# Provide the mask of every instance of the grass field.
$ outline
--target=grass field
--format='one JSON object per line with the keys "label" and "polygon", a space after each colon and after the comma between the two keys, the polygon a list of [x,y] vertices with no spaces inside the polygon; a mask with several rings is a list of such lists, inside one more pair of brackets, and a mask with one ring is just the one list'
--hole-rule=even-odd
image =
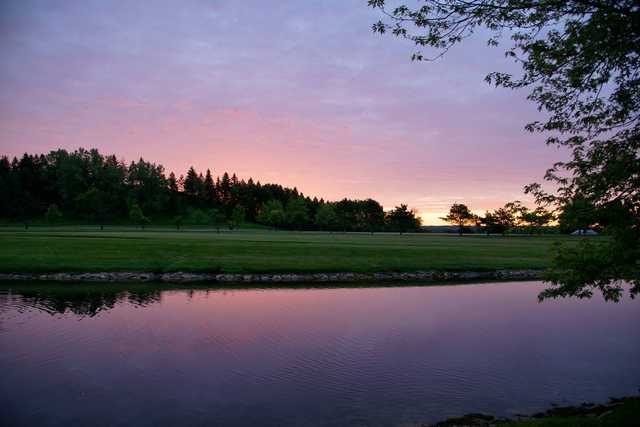
{"label": "grass field", "polygon": [[507,421],[497,421],[491,417],[487,417],[480,414],[471,414],[458,418],[453,418],[435,424],[436,427],[479,426],[530,427],[637,427],[640,414],[640,397],[627,397],[618,400],[617,402],[604,405],[576,406],[572,407],[555,407],[546,412],[528,419]]}
{"label": "grass field", "polygon": [[560,236],[529,237],[469,236],[422,234],[355,234],[245,230],[218,233],[204,230],[179,231],[164,229],[142,231],[131,228],[120,228],[100,231],[95,228],[70,227],[64,228],[32,227],[28,231],[6,228],[0,230],[0,272],[108,271],[200,271],[234,273],[313,272],[335,272],[410,271],[431,269],[450,270],[481,270],[529,268],[542,268],[548,265],[550,249],[555,242],[574,242],[575,238]]}
{"label": "grass field", "polygon": [[640,420],[640,397],[626,398],[620,405],[605,413],[598,416],[553,416],[537,419],[518,421],[505,424],[505,426],[512,427],[633,427],[638,426],[638,420]]}

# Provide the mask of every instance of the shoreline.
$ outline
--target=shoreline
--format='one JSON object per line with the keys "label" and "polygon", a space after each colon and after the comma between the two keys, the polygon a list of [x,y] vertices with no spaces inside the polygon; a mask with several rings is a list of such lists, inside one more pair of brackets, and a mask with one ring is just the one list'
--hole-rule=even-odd
{"label": "shoreline", "polygon": [[[516,415],[512,418],[500,417],[479,413],[471,413],[459,417],[455,417],[431,424],[421,424],[421,427],[481,427],[510,426],[514,427],[540,425],[577,426],[584,425],[583,421],[593,421],[590,426],[600,421],[608,421],[607,417],[613,418],[617,416],[623,417],[620,424],[615,424],[620,426],[633,425],[626,423],[626,416],[632,414],[633,418],[638,415],[637,410],[640,403],[640,396],[626,396],[619,398],[611,398],[605,403],[594,403],[586,402],[578,405],[562,406],[554,406],[547,410],[530,415]],[[629,412],[626,414],[620,414],[621,411]]]}
{"label": "shoreline", "polygon": [[69,272],[33,273],[28,272],[0,273],[0,281],[89,282],[161,282],[184,283],[318,283],[345,282],[404,282],[419,281],[436,282],[478,280],[527,280],[540,279],[544,270],[538,269],[505,269],[486,271],[437,271],[433,270],[408,272],[376,272],[368,273],[346,272],[316,273],[266,273],[242,274],[191,272],[168,272],[162,273],[137,271],[121,272]]}

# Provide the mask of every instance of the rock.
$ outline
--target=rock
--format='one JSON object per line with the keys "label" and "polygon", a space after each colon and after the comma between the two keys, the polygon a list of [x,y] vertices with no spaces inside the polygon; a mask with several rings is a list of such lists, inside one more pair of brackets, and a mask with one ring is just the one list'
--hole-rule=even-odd
{"label": "rock", "polygon": [[79,272],[35,273],[0,273],[0,280],[9,281],[30,281],[87,282],[146,282],[155,281],[181,283],[198,282],[245,283],[277,283],[281,282],[292,283],[315,282],[398,281],[436,281],[490,279],[511,279],[515,280],[538,279],[541,274],[541,270],[524,269],[520,270],[500,270],[484,272],[452,272],[442,271],[390,272],[359,273],[351,272],[329,273],[313,273],[301,274],[297,273],[281,274],[223,274],[192,272],[171,272],[163,273],[141,272]]}
{"label": "rock", "polygon": [[490,415],[472,413],[456,418],[452,418],[448,420],[434,424],[434,427],[474,427],[487,426],[495,425],[496,418]]}

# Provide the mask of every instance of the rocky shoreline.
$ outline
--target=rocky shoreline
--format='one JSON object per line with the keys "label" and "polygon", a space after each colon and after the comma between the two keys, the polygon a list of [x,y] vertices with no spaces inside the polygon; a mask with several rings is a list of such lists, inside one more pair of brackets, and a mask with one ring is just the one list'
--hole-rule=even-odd
{"label": "rocky shoreline", "polygon": [[431,282],[477,280],[527,280],[540,278],[542,270],[534,269],[521,269],[517,270],[469,271],[434,271],[361,273],[349,272],[319,273],[280,273],[258,274],[231,274],[196,272],[167,272],[163,273],[147,272],[63,272],[41,273],[0,273],[0,281],[45,281],[68,282],[160,282],[183,283],[204,282],[227,283],[308,283],[355,282],[386,282],[427,281]]}

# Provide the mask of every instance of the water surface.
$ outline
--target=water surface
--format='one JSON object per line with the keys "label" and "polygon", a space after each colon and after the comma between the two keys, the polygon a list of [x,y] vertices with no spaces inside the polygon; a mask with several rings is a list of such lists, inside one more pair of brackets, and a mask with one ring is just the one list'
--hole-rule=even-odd
{"label": "water surface", "polygon": [[219,425],[330,426],[391,425],[435,421],[469,412],[483,412],[506,416],[546,409],[552,404],[572,404],[637,393],[640,386],[640,302],[627,300],[617,304],[603,302],[598,296],[590,300],[561,300],[537,303],[540,282],[444,286],[328,289],[192,290],[147,286],[77,285],[2,285],[0,298],[0,425]]}

